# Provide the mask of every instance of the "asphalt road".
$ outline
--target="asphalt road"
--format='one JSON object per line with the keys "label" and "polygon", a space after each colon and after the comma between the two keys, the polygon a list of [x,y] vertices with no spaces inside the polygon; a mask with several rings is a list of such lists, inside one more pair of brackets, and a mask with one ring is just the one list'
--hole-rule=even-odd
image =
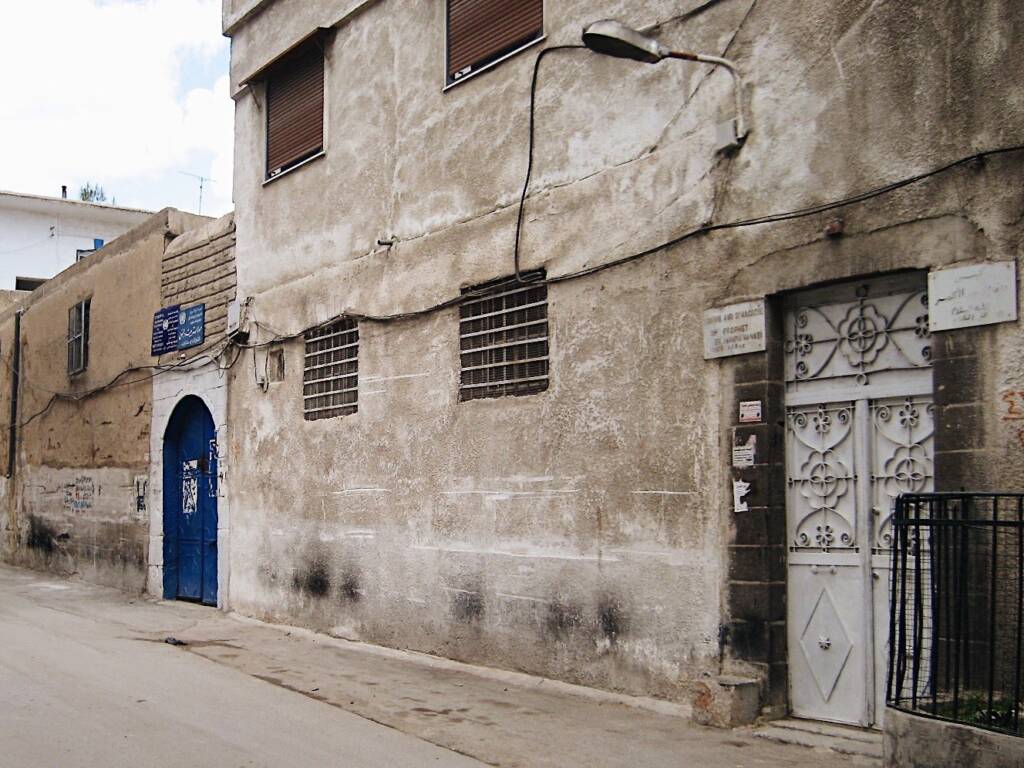
{"label": "asphalt road", "polygon": [[138,637],[129,627],[99,619],[44,597],[69,587],[55,580],[5,569],[0,572],[0,765],[4,768],[177,768],[253,766],[337,766],[347,768],[434,766],[467,768],[485,764],[187,652],[183,653],[162,642]]}

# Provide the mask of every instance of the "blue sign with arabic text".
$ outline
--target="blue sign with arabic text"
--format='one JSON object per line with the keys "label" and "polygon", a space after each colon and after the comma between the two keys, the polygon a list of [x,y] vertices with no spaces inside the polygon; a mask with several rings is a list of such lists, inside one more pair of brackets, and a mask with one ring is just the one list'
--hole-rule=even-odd
{"label": "blue sign with arabic text", "polygon": [[153,321],[151,352],[152,356],[158,356],[178,349],[178,336],[180,311],[178,304],[162,309],[155,313]]}
{"label": "blue sign with arabic text", "polygon": [[205,304],[197,305],[180,309],[177,338],[177,346],[178,350],[194,347],[202,343],[205,339]]}

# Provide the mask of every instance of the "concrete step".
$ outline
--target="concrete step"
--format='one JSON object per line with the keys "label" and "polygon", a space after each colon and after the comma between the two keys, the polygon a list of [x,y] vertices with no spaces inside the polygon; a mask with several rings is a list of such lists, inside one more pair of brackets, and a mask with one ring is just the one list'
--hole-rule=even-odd
{"label": "concrete step", "polygon": [[814,721],[791,718],[773,722],[754,731],[755,736],[773,741],[810,747],[828,749],[838,753],[882,759],[882,734],[877,731]]}

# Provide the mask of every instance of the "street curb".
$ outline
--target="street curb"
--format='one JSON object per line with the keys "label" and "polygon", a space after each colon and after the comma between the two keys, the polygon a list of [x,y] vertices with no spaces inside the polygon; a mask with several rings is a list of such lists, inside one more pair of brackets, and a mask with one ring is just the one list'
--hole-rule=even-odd
{"label": "street curb", "polygon": [[305,628],[267,622],[231,611],[226,615],[239,623],[269,628],[342,649],[361,653],[410,662],[432,668],[468,674],[481,678],[527,689],[536,689],[542,686],[544,691],[582,698],[600,703],[615,704],[667,716],[677,717],[692,722],[693,709],[690,705],[651,698],[626,695],[523,673],[470,664],[415,651],[402,650],[339,638]]}

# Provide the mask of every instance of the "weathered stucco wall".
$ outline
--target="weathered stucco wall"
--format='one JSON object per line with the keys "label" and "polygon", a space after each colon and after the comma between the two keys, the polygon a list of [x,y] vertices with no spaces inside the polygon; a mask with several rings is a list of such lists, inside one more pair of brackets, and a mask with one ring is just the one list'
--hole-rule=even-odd
{"label": "weathered stucco wall", "polygon": [[[13,477],[6,478],[3,514],[4,558],[20,565],[78,575],[90,580],[140,592],[145,587],[147,542],[150,423],[152,397],[150,344],[153,314],[160,305],[160,266],[167,240],[201,219],[168,208],[43,285],[24,301],[20,322],[21,358]],[[84,372],[69,377],[67,359],[68,311],[86,297],[91,299],[88,366]],[[5,365],[0,386],[5,425],[1,449],[6,460],[10,446],[9,426],[15,318],[13,308],[0,317],[0,335]]]}
{"label": "weathered stucco wall", "polygon": [[[302,421],[302,343],[296,340],[247,352],[230,376],[232,551],[231,603],[240,610],[367,640],[637,693],[708,703],[706,683],[720,673],[751,674],[764,681],[764,702],[782,711],[786,695],[784,515],[779,484],[756,485],[748,517],[732,514],[728,454],[737,400],[763,389],[770,419],[782,418],[769,353],[707,363],[702,356],[701,312],[712,306],[853,277],[1021,255],[1022,155],[1009,153],[835,212],[702,236],[625,266],[550,286],[551,384],[541,395],[459,403],[457,311],[449,310],[399,322],[361,322],[359,413],[312,423]],[[1024,107],[1014,70],[1024,54],[1024,8],[1015,3],[760,2],[740,0],[701,3],[547,1],[546,44],[575,43],[585,22],[612,16],[638,26],[664,21],[658,33],[667,44],[734,57],[747,74],[753,133],[737,156],[713,155],[713,124],[731,115],[727,74],[680,62],[648,67],[576,51],[556,53],[544,63],[538,92],[536,166],[525,218],[523,262],[554,277],[655,246],[704,223],[733,221],[825,202],[901,179],[974,152],[1024,141]],[[515,207],[526,166],[529,84],[534,53],[524,53],[443,93],[443,2],[375,2],[350,15],[352,3],[276,0],[233,29],[233,78],[236,83],[316,27],[342,19],[327,47],[327,156],[264,185],[264,116],[259,85],[236,95],[236,191],[240,296],[250,296],[255,339],[266,343],[339,314],[379,315],[414,310],[457,295],[460,288],[511,274]],[[1019,486],[1024,448],[1000,409],[1003,389],[1024,390],[1020,324],[940,335],[942,358],[977,357],[974,389],[940,401],[938,445],[954,453],[967,441],[980,452],[972,484]],[[268,351],[285,354],[285,379],[258,386]],[[824,228],[836,215],[845,218],[845,235],[829,239]],[[950,363],[935,375],[937,390],[954,385]]]}

